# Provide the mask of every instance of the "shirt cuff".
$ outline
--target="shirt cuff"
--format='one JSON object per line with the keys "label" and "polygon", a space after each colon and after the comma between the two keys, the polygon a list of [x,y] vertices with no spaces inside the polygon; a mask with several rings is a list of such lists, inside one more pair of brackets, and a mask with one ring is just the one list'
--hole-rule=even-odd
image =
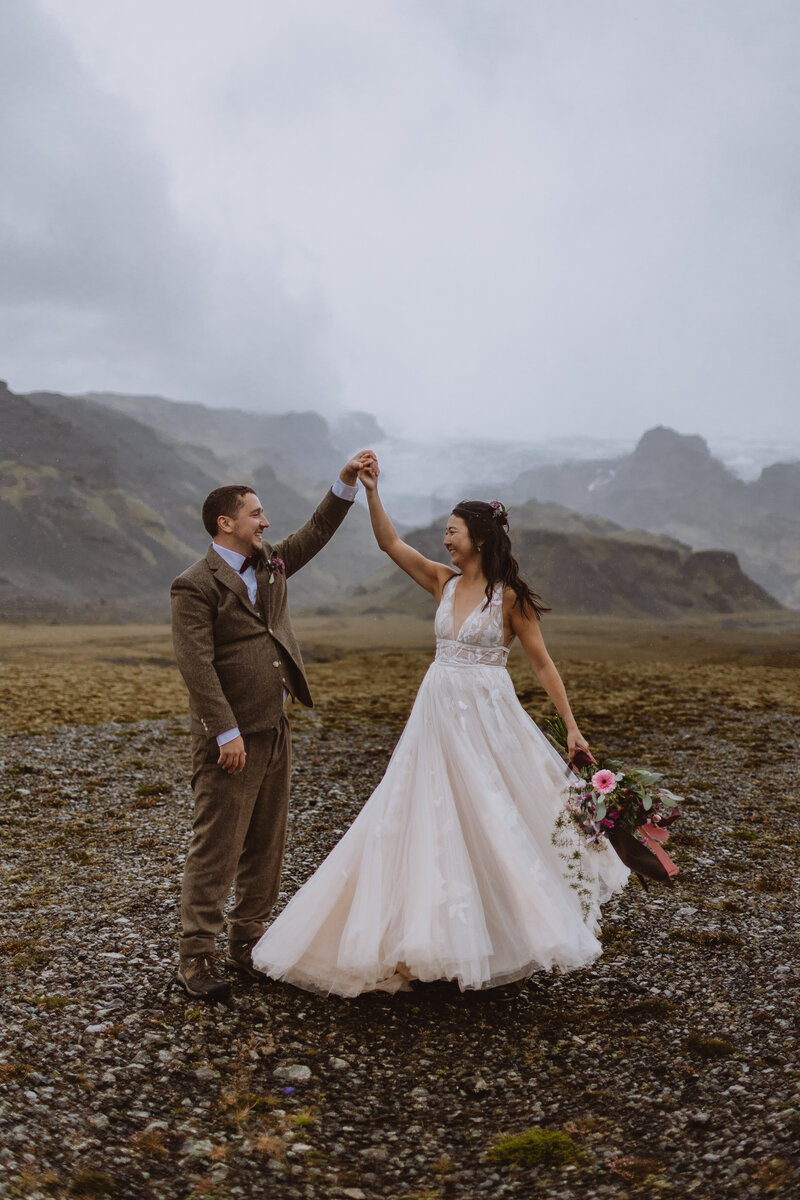
{"label": "shirt cuff", "polygon": [[337,478],[332,486],[332,491],[334,495],[346,501],[354,501],[356,497],[358,489],[358,483],[351,485],[345,484],[341,479]]}
{"label": "shirt cuff", "polygon": [[217,745],[220,747],[240,736],[240,731],[238,727],[234,727],[216,736]]}

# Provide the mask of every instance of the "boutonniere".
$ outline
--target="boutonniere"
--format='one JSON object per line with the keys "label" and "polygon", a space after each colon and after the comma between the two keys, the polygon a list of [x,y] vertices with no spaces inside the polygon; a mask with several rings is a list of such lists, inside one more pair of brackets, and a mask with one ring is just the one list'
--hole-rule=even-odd
{"label": "boutonniere", "polygon": [[268,583],[273,585],[276,574],[285,574],[285,562],[274,553],[268,561],[267,566],[270,573]]}

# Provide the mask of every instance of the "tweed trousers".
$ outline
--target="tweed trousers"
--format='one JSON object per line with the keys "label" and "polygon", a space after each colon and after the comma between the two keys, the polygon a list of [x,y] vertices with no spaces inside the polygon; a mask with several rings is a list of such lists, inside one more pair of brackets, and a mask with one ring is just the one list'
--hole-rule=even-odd
{"label": "tweed trousers", "polygon": [[182,958],[215,951],[216,938],[225,924],[224,907],[233,885],[235,901],[227,916],[227,930],[230,941],[253,939],[262,935],[278,893],[286,838],[291,760],[291,739],[288,719],[283,714],[278,727],[244,735],[246,765],[240,775],[229,775],[216,764],[219,752],[215,739],[192,735],[194,808],[193,832],[184,868],[182,888],[180,952]]}

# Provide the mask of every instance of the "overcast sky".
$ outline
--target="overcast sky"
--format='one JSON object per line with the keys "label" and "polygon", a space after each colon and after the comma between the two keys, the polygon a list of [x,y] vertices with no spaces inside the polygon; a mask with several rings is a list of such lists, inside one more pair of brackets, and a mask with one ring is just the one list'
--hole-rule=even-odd
{"label": "overcast sky", "polygon": [[0,373],[15,390],[121,390],[277,411],[367,409],[396,433],[477,433],[526,439],[570,433],[634,436],[659,421],[687,432],[800,436],[800,255],[800,4],[792,0],[148,0],[3,0],[0,10]]}

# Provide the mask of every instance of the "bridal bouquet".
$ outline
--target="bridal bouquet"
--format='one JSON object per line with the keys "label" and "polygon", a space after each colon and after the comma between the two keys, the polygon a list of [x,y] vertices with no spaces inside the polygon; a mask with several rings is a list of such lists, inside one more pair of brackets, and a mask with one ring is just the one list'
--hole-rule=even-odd
{"label": "bridal bouquet", "polygon": [[[644,883],[647,878],[668,883],[678,872],[678,868],[663,849],[671,823],[680,816],[679,805],[683,799],[664,787],[656,787],[661,775],[643,768],[624,769],[622,763],[609,759],[595,764],[584,751],[578,751],[570,764],[575,774],[568,786],[567,814],[589,843],[597,845],[604,837],[621,859]],[[561,717],[555,717],[545,723],[548,737],[562,754],[567,757],[567,729]]]}

